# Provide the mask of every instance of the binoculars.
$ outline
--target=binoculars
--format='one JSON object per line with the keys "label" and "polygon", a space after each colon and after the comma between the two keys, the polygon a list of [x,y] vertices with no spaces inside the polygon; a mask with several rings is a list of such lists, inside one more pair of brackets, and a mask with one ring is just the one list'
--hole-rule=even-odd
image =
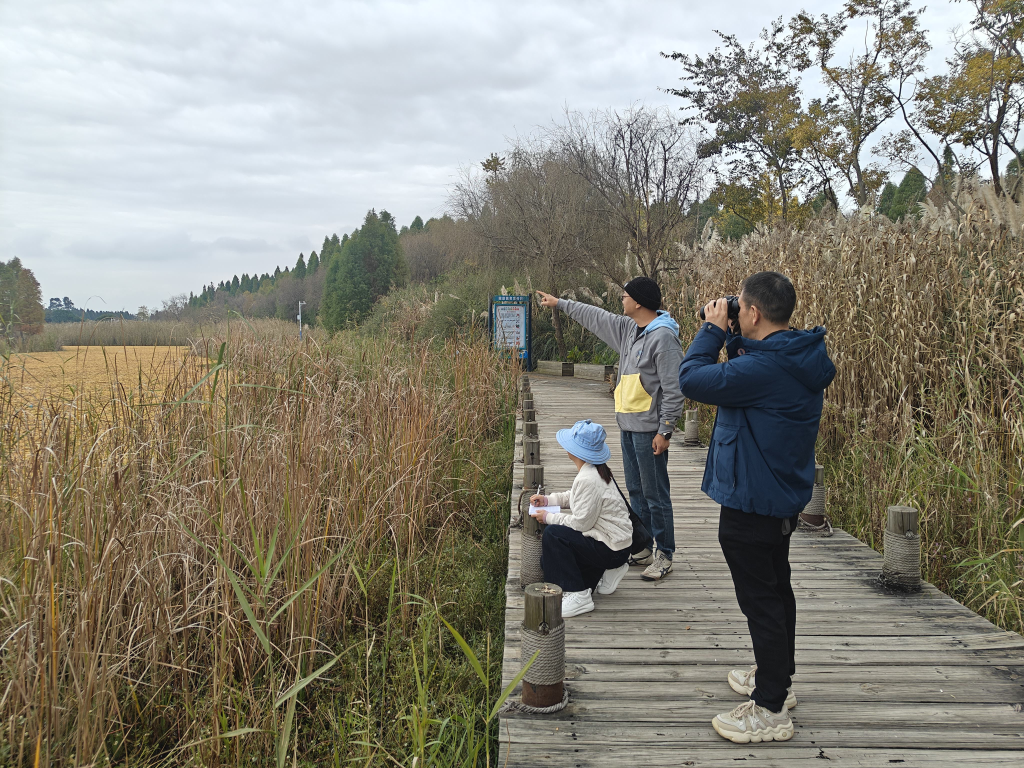
{"label": "binoculars", "polygon": [[[740,309],[739,305],[738,296],[733,295],[724,296],[728,306],[728,317],[730,320],[734,320],[738,319]],[[699,316],[702,321],[706,320],[704,308],[703,306],[699,311]]]}

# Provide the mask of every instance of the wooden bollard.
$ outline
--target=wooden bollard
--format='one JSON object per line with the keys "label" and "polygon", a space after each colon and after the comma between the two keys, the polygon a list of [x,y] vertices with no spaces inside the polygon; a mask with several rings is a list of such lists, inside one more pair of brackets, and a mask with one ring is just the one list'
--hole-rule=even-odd
{"label": "wooden bollard", "polygon": [[699,433],[698,410],[686,410],[685,414],[683,444],[689,446],[694,446],[699,445]]}
{"label": "wooden bollard", "polygon": [[524,406],[523,411],[523,417],[524,421],[536,421],[536,410],[532,406],[528,408]]}
{"label": "wooden bollard", "polygon": [[815,468],[814,483],[811,500],[800,514],[800,519],[808,525],[817,527],[824,523],[826,506],[826,490],[824,484],[824,466],[816,463]]}
{"label": "wooden bollard", "polygon": [[[538,488],[544,485],[543,477],[543,466],[539,464],[524,464],[523,489]],[[524,441],[524,452],[525,450],[525,439]]]}
{"label": "wooden bollard", "polygon": [[522,702],[526,706],[540,708],[552,707],[562,703],[564,699],[564,621],[561,614],[562,590],[556,585],[548,583],[537,583],[528,586],[525,592],[524,615],[522,626],[521,662],[523,666],[535,652],[539,651],[537,658],[523,677]]}
{"label": "wooden bollard", "polygon": [[915,508],[904,506],[889,506],[887,510],[887,521],[884,537],[883,565],[880,580],[886,586],[907,591],[918,591],[921,585],[921,541],[919,533],[919,515]]}
{"label": "wooden bollard", "polygon": [[538,465],[541,463],[540,454],[540,443],[539,438],[533,437],[529,437],[523,439],[523,463],[526,465]]}
{"label": "wooden bollard", "polygon": [[529,409],[535,409],[534,400],[531,393],[522,397],[522,407],[524,410]]}
{"label": "wooden bollard", "polygon": [[520,575],[520,586],[525,590],[529,585],[545,581],[541,563],[543,532],[546,526],[542,524],[532,515],[526,514],[523,520],[523,530],[521,542]]}
{"label": "wooden bollard", "polygon": [[528,437],[538,437],[538,423],[534,420],[525,420],[523,423],[523,433],[524,439]]}

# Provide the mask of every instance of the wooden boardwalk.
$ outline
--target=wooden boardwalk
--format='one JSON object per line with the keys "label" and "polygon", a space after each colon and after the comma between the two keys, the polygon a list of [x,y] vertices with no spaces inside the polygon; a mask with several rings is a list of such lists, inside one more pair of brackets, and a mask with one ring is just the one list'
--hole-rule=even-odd
{"label": "wooden boardwalk", "polygon": [[[718,506],[699,491],[706,450],[673,445],[669,459],[677,541],[675,569],[661,584],[645,584],[634,567],[612,596],[596,596],[596,611],[566,620],[566,660],[570,706],[553,716],[506,715],[500,722],[500,766],[805,766],[809,768],[836,763],[853,766],[1024,766],[1024,637],[999,629],[927,583],[918,595],[889,595],[875,584],[882,557],[841,530],[828,540],[794,533],[790,556],[798,605],[795,737],[787,743],[737,745],[720,738],[710,726],[711,717],[742,702],[725,681],[729,669],[754,664],[749,638],[717,540]],[[603,424],[608,431],[612,470],[621,478],[621,455],[611,400],[603,383],[532,375],[547,491],[568,490],[576,470],[555,440],[555,431],[587,417]],[[519,582],[520,529],[514,527],[510,535],[503,687],[520,671],[519,640],[523,600]],[[513,518],[523,470],[515,465]]]}

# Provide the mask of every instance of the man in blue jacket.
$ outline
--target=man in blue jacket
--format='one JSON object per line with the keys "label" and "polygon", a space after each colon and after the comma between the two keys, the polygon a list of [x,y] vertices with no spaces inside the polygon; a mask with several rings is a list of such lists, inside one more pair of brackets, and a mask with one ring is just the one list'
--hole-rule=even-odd
{"label": "man in blue jacket", "polygon": [[[815,467],[814,450],[823,403],[823,392],[836,373],[826,351],[822,326],[806,332],[788,328],[797,298],[791,280],[777,272],[760,272],[747,278],[740,287],[738,319],[729,321],[727,299],[714,300],[704,308],[706,320],[690,346],[680,367],[680,388],[687,398],[719,406],[701,489],[721,506],[719,540],[731,573],[739,606],[747,619],[756,663],[750,670],[732,670],[727,679],[732,688],[751,700],[713,719],[712,725],[721,736],[738,743],[791,739],[794,727],[787,711],[797,704],[790,685],[795,668],[796,604],[790,581],[789,542],[799,513],[811,499]],[[729,361],[717,363],[723,344]]]}

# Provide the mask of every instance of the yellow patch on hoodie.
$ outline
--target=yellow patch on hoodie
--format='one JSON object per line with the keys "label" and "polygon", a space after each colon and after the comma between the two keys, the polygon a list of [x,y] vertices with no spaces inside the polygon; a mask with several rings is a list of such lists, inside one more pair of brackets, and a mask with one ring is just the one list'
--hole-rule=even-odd
{"label": "yellow patch on hoodie", "polygon": [[652,405],[652,397],[644,388],[641,382],[639,373],[627,374],[622,376],[615,390],[615,412],[620,413],[645,413],[649,411]]}

